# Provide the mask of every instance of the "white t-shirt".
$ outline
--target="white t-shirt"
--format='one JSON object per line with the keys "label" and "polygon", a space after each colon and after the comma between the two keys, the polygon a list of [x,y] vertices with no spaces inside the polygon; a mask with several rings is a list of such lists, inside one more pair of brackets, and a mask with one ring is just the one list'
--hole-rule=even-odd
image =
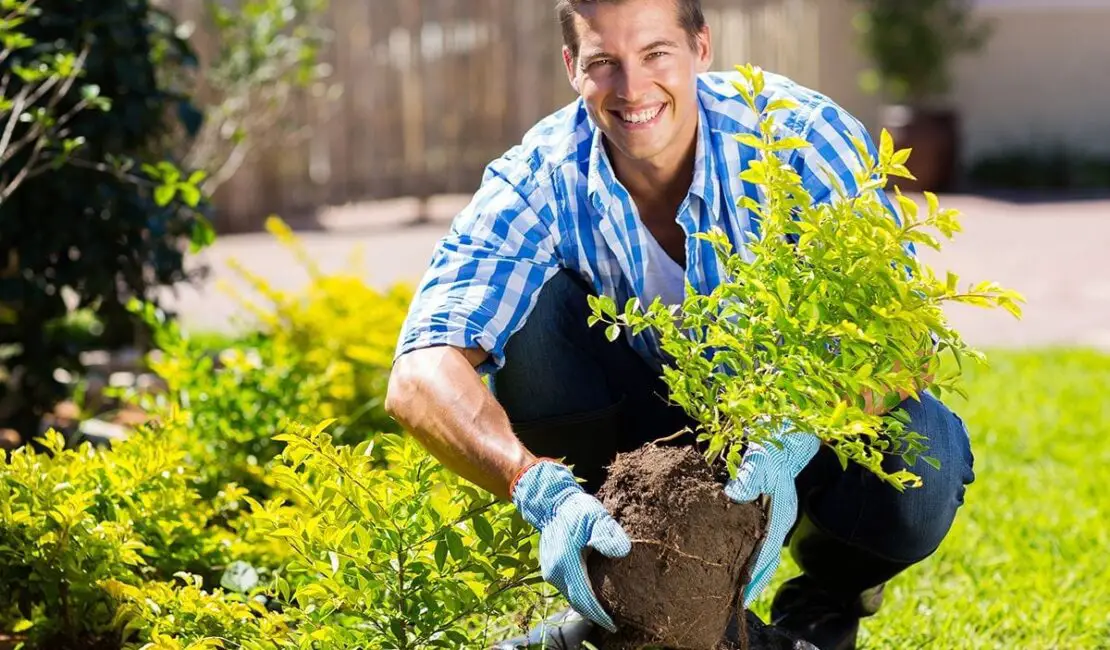
{"label": "white t-shirt", "polygon": [[666,253],[647,227],[642,227],[646,245],[644,285],[644,294],[641,298],[644,307],[651,304],[658,295],[665,305],[681,304],[684,300],[685,284],[685,270]]}

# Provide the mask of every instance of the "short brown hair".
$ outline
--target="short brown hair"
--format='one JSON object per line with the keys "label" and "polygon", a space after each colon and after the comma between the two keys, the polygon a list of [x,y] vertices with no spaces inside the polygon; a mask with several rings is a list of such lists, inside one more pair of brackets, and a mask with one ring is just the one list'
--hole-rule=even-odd
{"label": "short brown hair", "polygon": [[[619,3],[627,0],[557,0],[556,5],[557,16],[561,26],[564,45],[568,47],[572,55],[576,60],[579,50],[578,37],[575,26],[574,15],[581,6],[595,4],[603,2]],[[676,5],[680,24],[688,36],[689,41],[692,47],[698,35],[706,24],[700,0],[672,0]]]}

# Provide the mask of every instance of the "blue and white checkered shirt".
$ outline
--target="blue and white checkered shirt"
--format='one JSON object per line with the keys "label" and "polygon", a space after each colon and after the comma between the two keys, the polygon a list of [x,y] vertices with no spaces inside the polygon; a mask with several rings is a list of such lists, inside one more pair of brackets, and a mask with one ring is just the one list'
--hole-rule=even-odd
{"label": "blue and white checkered shirt", "polygon": [[[610,295],[618,305],[644,294],[645,230],[629,194],[615,176],[598,130],[580,99],[538,122],[515,147],[487,166],[480,188],[437,246],[411,306],[397,345],[396,356],[414,349],[440,345],[482,348],[491,355],[479,370],[490,373],[503,365],[505,343],[525,322],[543,284],[562,268],[573,270],[590,283],[598,294]],[[759,231],[752,214],[737,205],[741,196],[758,196],[755,187],[738,179],[741,172],[756,155],[756,151],[735,141],[734,134],[756,132],[758,120],[730,82],[744,82],[738,72],[700,74],[697,94],[700,110],[694,174],[688,198],[681,204],[676,220],[686,233],[686,278],[699,293],[708,293],[719,283],[721,271],[711,244],[688,236],[719,225],[729,236],[735,249],[744,253],[745,233]],[[849,137],[862,139],[877,158],[873,141],[858,121],[825,96],[779,75],[767,73],[763,99],[790,98],[800,107],[774,115],[783,135],[798,135],[813,145],[793,153],[792,163],[815,202],[833,200],[835,191],[825,172],[833,174],[850,195],[858,191],[854,176],[863,165]],[[663,357],[649,329],[636,337],[626,333],[633,348],[656,367]],[[895,208],[884,194],[882,198],[896,220]]]}

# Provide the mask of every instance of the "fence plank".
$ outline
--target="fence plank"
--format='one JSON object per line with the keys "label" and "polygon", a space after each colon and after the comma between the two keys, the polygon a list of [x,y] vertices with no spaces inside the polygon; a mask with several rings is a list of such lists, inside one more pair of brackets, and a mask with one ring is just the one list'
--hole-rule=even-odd
{"label": "fence plank", "polygon": [[[474,191],[487,164],[517,142],[537,120],[574,99],[560,59],[561,37],[550,0],[332,0],[326,22],[335,35],[321,57],[335,71],[331,82],[341,84],[344,95],[331,106],[308,91],[294,103],[294,115],[316,128],[311,140],[296,146],[263,146],[216,195],[219,230],[255,229],[269,213],[285,215],[345,202]],[[817,0],[702,0],[716,45],[714,69],[729,69],[736,63],[752,62],[811,84],[817,83]],[[191,0],[162,0],[162,4],[182,17],[197,18],[199,3]]]}

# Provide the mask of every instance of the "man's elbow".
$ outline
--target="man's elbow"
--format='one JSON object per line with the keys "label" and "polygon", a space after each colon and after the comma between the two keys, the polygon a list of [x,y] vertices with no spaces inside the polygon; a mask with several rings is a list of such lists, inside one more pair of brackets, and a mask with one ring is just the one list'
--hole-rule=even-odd
{"label": "man's elbow", "polygon": [[418,385],[418,381],[414,374],[411,361],[411,355],[406,354],[399,357],[394,364],[389,377],[384,403],[384,409],[388,415],[403,425],[406,421],[408,412]]}
{"label": "man's elbow", "polygon": [[481,349],[465,349],[446,346],[440,346],[413,350],[400,355],[396,360],[389,376],[384,405],[387,414],[405,426],[409,426],[416,410],[427,408],[431,394],[440,392],[439,387],[449,386],[470,385],[468,376],[473,374],[476,367],[485,361],[489,355]]}

